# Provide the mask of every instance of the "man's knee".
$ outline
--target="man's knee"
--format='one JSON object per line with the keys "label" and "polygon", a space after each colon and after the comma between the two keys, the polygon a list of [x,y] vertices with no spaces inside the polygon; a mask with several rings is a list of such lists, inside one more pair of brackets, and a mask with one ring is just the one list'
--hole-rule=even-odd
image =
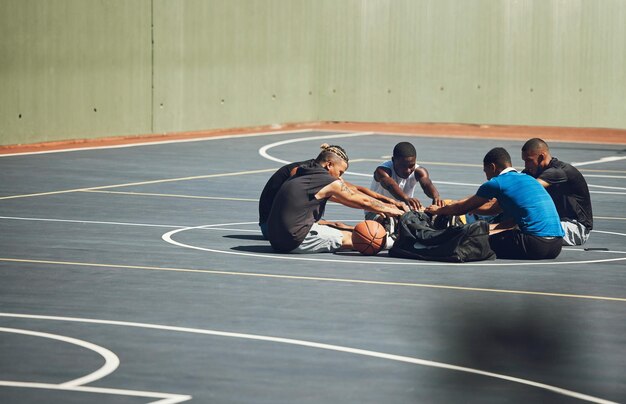
{"label": "man's knee", "polygon": [[302,243],[298,247],[291,251],[291,253],[300,254],[305,254],[329,252],[334,252],[339,250],[342,246],[344,237],[343,236],[342,231],[331,227],[315,223],[311,228]]}

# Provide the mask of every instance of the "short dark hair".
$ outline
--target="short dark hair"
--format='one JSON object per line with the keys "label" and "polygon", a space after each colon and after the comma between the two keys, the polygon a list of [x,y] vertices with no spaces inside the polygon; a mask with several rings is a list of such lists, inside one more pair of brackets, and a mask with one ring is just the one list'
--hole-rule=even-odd
{"label": "short dark hair", "polygon": [[497,147],[490,150],[484,157],[483,161],[483,165],[494,164],[498,167],[502,168],[506,167],[511,166],[511,158],[508,152],[504,148],[500,147]]}
{"label": "short dark hair", "polygon": [[394,147],[393,152],[393,157],[403,158],[406,157],[416,157],[416,150],[414,146],[410,143],[408,142],[400,142]]}
{"label": "short dark hair", "polygon": [[546,142],[539,138],[533,138],[531,139],[530,139],[523,145],[522,150],[523,152],[527,152],[542,149],[550,150]]}

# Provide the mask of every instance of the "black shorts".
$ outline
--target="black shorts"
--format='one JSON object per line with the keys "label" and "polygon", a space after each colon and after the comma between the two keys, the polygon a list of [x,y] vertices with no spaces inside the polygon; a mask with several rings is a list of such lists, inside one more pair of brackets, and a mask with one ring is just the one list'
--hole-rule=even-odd
{"label": "black shorts", "polygon": [[517,259],[551,259],[555,258],[560,254],[562,247],[562,237],[542,237],[525,234],[517,229],[513,229],[494,234],[489,237],[490,246],[498,258]]}

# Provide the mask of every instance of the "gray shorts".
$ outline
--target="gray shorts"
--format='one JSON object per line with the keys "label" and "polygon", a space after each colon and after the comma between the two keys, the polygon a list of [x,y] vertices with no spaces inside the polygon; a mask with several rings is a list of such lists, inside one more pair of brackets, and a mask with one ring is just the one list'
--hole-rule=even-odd
{"label": "gray shorts", "polygon": [[340,249],[342,245],[343,235],[341,231],[332,227],[315,223],[314,223],[304,240],[298,247],[291,251],[291,253],[300,254],[304,254],[328,252],[334,252]]}
{"label": "gray shorts", "polygon": [[585,226],[578,222],[574,220],[570,221],[560,221],[565,234],[563,238],[563,245],[567,245],[571,246],[576,245],[583,245],[587,240],[589,236],[590,232]]}

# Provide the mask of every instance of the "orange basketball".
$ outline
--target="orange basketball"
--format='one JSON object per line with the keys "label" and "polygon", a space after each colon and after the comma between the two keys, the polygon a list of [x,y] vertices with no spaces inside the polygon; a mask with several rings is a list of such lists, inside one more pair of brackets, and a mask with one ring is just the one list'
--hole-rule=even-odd
{"label": "orange basketball", "polygon": [[358,223],[353,230],[352,237],[353,248],[357,251],[364,255],[375,255],[384,247],[387,235],[383,226],[378,222],[370,220],[365,220],[365,221]]}

